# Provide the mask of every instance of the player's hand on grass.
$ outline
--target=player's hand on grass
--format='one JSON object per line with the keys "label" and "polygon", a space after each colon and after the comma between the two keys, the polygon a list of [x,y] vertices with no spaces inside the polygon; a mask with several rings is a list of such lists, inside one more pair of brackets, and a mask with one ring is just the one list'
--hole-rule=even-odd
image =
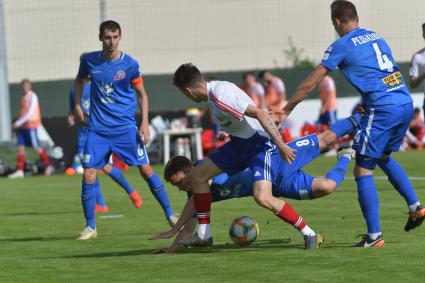
{"label": "player's hand on grass", "polygon": [[173,237],[176,233],[172,228],[171,230],[164,232],[161,233],[157,235],[150,238],[148,239],[153,240],[167,239]]}
{"label": "player's hand on grass", "polygon": [[155,255],[162,254],[175,253],[176,252],[178,248],[174,246],[172,246],[168,248],[163,248],[152,251],[154,252],[151,253]]}
{"label": "player's hand on grass", "polygon": [[280,156],[290,164],[292,164],[292,161],[295,160],[296,154],[295,156],[295,152],[298,150],[292,148],[285,144],[283,144],[285,145],[279,148]]}
{"label": "player's hand on grass", "polygon": [[149,125],[143,123],[139,130],[139,133],[141,137],[143,142],[145,145],[149,143],[150,139],[150,136]]}

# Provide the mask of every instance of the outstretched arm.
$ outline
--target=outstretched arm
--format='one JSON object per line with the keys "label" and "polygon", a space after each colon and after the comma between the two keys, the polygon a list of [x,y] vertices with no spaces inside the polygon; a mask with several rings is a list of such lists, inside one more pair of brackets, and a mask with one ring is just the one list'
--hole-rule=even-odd
{"label": "outstretched arm", "polygon": [[187,239],[192,236],[193,233],[196,227],[197,220],[196,217],[191,217],[191,219],[185,223],[184,227],[177,235],[175,239],[170,247],[166,248],[159,249],[154,251],[153,254],[169,253],[173,253],[177,251],[181,246],[180,242]]}
{"label": "outstretched arm", "polygon": [[165,239],[173,237],[181,228],[184,225],[192,218],[192,216],[195,212],[195,210],[193,202],[193,196],[191,196],[187,201],[185,206],[182,211],[178,221],[177,222],[170,231],[163,232],[149,239],[154,240]]}
{"label": "outstretched arm", "polygon": [[284,113],[287,116],[282,120],[286,120],[286,118],[292,111],[296,106],[299,103],[307,97],[311,92],[328,73],[328,69],[322,65],[319,65],[315,70],[311,72],[307,78],[299,85],[294,94],[283,109]]}

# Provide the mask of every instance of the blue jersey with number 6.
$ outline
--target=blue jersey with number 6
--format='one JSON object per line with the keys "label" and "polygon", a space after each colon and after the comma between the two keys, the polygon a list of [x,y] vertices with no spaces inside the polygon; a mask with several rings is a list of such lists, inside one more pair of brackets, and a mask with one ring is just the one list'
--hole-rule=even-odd
{"label": "blue jersey with number 6", "polygon": [[367,108],[384,109],[412,103],[412,100],[404,80],[397,65],[394,60],[390,49],[385,40],[375,32],[364,29],[356,28],[333,43],[326,51],[321,63],[325,67],[332,72],[338,67],[347,79],[361,94]]}

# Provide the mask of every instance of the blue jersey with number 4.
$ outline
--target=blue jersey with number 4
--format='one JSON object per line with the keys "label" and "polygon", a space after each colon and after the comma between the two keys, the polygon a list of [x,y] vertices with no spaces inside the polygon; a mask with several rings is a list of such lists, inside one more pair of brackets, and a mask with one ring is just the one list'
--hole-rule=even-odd
{"label": "blue jersey with number 4", "polygon": [[361,94],[366,107],[370,108],[381,109],[389,108],[406,104],[412,102],[408,89],[396,63],[393,58],[391,50],[385,40],[375,32],[363,29],[356,28],[333,43],[326,51],[321,63],[325,67],[332,72],[338,67],[347,79]]}
{"label": "blue jersey with number 4", "polygon": [[104,130],[116,130],[133,127],[136,125],[135,117],[137,106],[135,93],[132,84],[136,79],[140,78],[139,66],[136,60],[123,52],[119,58],[113,61],[103,60],[101,51],[97,51],[86,54],[81,61],[78,73],[78,77],[82,78],[90,75],[91,81],[90,106],[89,127],[93,129]]}

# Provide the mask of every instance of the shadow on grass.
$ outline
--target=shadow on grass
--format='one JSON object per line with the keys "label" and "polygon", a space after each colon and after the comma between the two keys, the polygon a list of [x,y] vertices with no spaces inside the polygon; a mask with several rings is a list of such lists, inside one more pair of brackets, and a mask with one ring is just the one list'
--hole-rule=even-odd
{"label": "shadow on grass", "polygon": [[75,237],[28,237],[24,238],[9,238],[1,239],[0,237],[0,242],[32,242],[51,241],[58,241],[75,239]]}
{"label": "shadow on grass", "polygon": [[0,216],[32,216],[49,215],[58,215],[77,214],[81,214],[81,211],[58,211],[54,212],[54,211],[52,212],[25,212],[7,213],[0,213]]}
{"label": "shadow on grass", "polygon": [[[253,245],[245,247],[241,247],[231,243],[220,244],[214,245],[212,249],[200,248],[183,248],[179,250],[177,254],[197,253],[211,253],[227,251],[232,252],[239,252],[260,251],[279,248],[280,249],[303,249],[303,246],[299,245],[288,245],[291,241],[291,239],[273,239],[269,240],[256,241]],[[149,255],[153,253],[157,249],[153,249],[149,248],[149,249],[132,250],[128,251],[108,252],[90,254],[78,255],[73,255],[62,257],[53,257],[56,258],[95,258],[118,257],[132,256],[145,255]],[[48,258],[37,258],[40,259],[50,259]]]}

